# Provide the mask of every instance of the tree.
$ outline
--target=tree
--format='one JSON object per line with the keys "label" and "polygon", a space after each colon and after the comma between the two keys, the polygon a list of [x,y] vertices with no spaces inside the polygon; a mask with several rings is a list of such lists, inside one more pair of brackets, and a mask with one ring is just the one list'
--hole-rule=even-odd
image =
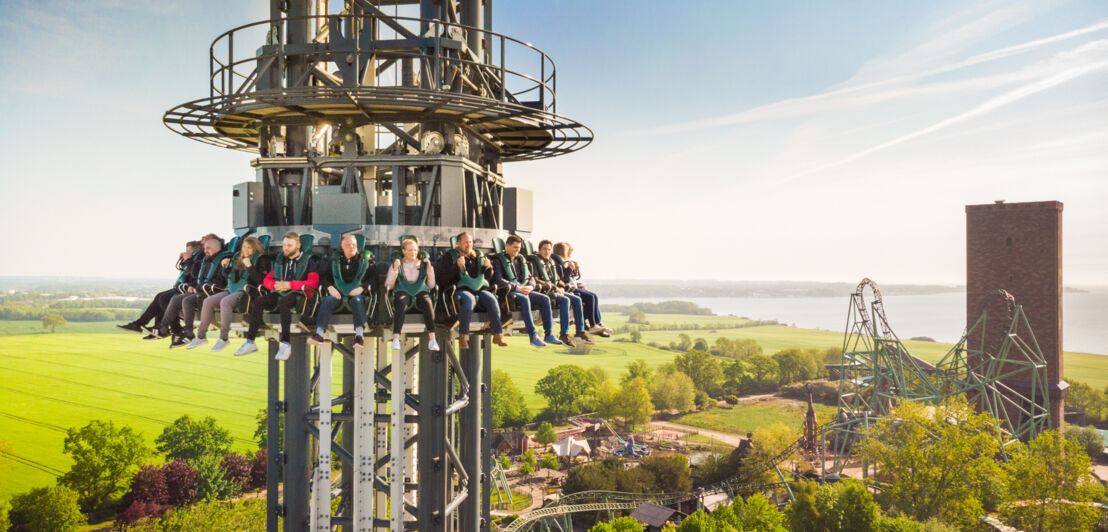
{"label": "tree", "polygon": [[692,340],[689,335],[681,332],[678,336],[678,341],[672,345],[675,349],[683,352],[691,349],[692,345]]}
{"label": "tree", "polygon": [[620,388],[610,381],[604,381],[599,384],[596,389],[594,406],[597,413],[600,417],[607,419],[614,419],[622,415],[623,406],[620,401]]}
{"label": "tree", "polygon": [[551,470],[558,470],[560,466],[558,459],[555,455],[551,454],[544,455],[539,464],[543,468]]}
{"label": "tree", "polygon": [[78,494],[64,486],[36,488],[12,498],[10,514],[11,530],[21,532],[67,532],[76,530],[86,522],[78,504]]}
{"label": "tree", "polygon": [[771,358],[764,355],[753,355],[743,362],[745,371],[743,378],[743,388],[746,393],[771,391],[777,389],[778,379],[778,365],[776,361]]}
{"label": "tree", "polygon": [[1065,399],[1065,406],[1079,409],[1085,412],[1087,420],[1096,421],[1103,421],[1108,419],[1108,398],[1099,390],[1093,388],[1084,382],[1075,381],[1068,379],[1064,379],[1069,385],[1069,390]]}
{"label": "tree", "polygon": [[224,500],[230,498],[234,493],[235,487],[233,482],[228,477],[221,464],[221,457],[214,454],[204,454],[195,459],[190,463],[196,468],[196,498],[203,501]]}
{"label": "tree", "polygon": [[626,366],[627,372],[621,379],[621,385],[637,377],[641,377],[645,382],[651,382],[654,371],[648,366],[646,361],[642,359],[636,359],[635,361],[629,362]]}
{"label": "tree", "polygon": [[181,460],[177,460],[163,466],[168,496],[168,504],[175,507],[187,505],[195,499],[197,492],[197,472],[193,466]]}
{"label": "tree", "polygon": [[[268,410],[265,408],[261,408],[256,416],[256,428],[254,435],[258,442],[258,449],[268,449]],[[284,414],[280,412],[278,422],[277,447],[281,451],[283,448],[283,418]]]}
{"label": "tree", "polygon": [[1104,453],[1104,442],[1102,437],[1095,427],[1090,426],[1084,427],[1079,427],[1071,425],[1065,427],[1064,435],[1065,439],[1075,441],[1082,447],[1092,460],[1098,459]]}
{"label": "tree", "polygon": [[521,427],[530,421],[531,414],[525,402],[524,396],[514,384],[509,374],[503,370],[493,369],[490,392],[492,416],[492,424],[494,428],[507,427]]}
{"label": "tree", "polygon": [[737,498],[733,501],[731,508],[745,531],[786,532],[783,515],[762,493],[756,493],[744,500]]}
{"label": "tree", "polygon": [[689,376],[680,372],[675,372],[667,375],[662,375],[654,379],[650,387],[650,395],[655,407],[660,410],[666,411],[670,410],[687,411],[692,407],[695,396],[695,385]]}
{"label": "tree", "polygon": [[780,385],[811,380],[818,376],[820,366],[816,360],[812,350],[803,350],[796,348],[790,348],[775,353],[772,358],[778,363],[778,376]]}
{"label": "tree", "polygon": [[648,324],[645,314],[641,311],[636,309],[631,311],[628,315],[628,319],[627,323],[632,324]]}
{"label": "tree", "polygon": [[1099,483],[1091,474],[1091,461],[1078,442],[1061,438],[1056,431],[1045,431],[1013,456],[1007,466],[1010,477],[1009,496],[1015,501],[1002,509],[1001,514],[1006,523],[1031,532],[1059,530],[1090,530],[1099,518],[1100,510],[1090,505],[1082,504],[1096,501],[1104,493]]}
{"label": "tree", "polygon": [[703,338],[697,337],[693,343],[692,349],[700,351],[708,351],[708,342]]}
{"label": "tree", "polygon": [[636,425],[650,421],[654,408],[645,383],[641,378],[635,378],[628,382],[619,393],[619,403],[621,404],[620,415],[633,430]]}
{"label": "tree", "polygon": [[550,422],[542,422],[538,428],[535,435],[535,440],[544,445],[551,444],[557,440],[557,435]]}
{"label": "tree", "polygon": [[687,460],[684,456],[675,455],[673,456],[648,456],[643,458],[640,463],[639,468],[651,475],[654,484],[661,493],[678,493],[690,491],[692,487],[692,481]]}
{"label": "tree", "polygon": [[601,383],[608,380],[608,375],[606,370],[602,367],[598,365],[595,365],[589,368],[589,370],[594,375],[597,384]]}
{"label": "tree", "polygon": [[619,517],[609,522],[598,523],[588,530],[590,532],[643,532],[645,529],[641,523],[634,518],[626,517]]}
{"label": "tree", "polygon": [[731,360],[723,365],[723,383],[722,387],[725,393],[736,395],[740,395],[744,388],[744,381],[749,378],[744,362],[740,360]]}
{"label": "tree", "polygon": [[57,327],[65,326],[68,323],[62,315],[58,313],[48,313],[41,316],[43,328],[49,328],[51,333],[55,333]]}
{"label": "tree", "polygon": [[220,458],[230,450],[232,439],[230,432],[218,426],[214,418],[207,416],[199,421],[194,421],[187,415],[183,415],[163,430],[162,434],[155,439],[157,450],[165,455],[168,460],[184,460],[193,462],[203,457],[211,455]]}
{"label": "tree", "polygon": [[242,492],[249,485],[251,473],[251,463],[243,456],[236,453],[228,453],[221,459],[221,467],[224,471],[234,487],[235,494]]}
{"label": "tree", "polygon": [[629,334],[629,338],[632,343],[640,343],[642,339],[642,333],[638,330],[632,330]]}
{"label": "tree", "polygon": [[0,531],[7,531],[11,527],[10,516],[10,503],[6,500],[0,498]]}
{"label": "tree", "polygon": [[519,470],[520,474],[524,476],[529,476],[534,472],[537,464],[536,456],[533,449],[529,449],[521,455],[521,462]]}
{"label": "tree", "polygon": [[948,523],[965,528],[975,527],[994,489],[1003,488],[1003,470],[994,458],[1000,451],[999,439],[995,423],[986,413],[978,413],[962,397],[931,407],[909,401],[902,402],[870,429],[863,450],[864,457],[875,464],[885,482],[880,498],[885,508],[892,507],[920,522],[936,516]]}
{"label": "tree", "polygon": [[587,370],[575,365],[565,364],[550,369],[545,376],[536,383],[535,392],[547,399],[550,414],[557,417],[580,413],[586,405],[591,406],[596,384],[594,375]]}
{"label": "tree", "polygon": [[694,350],[674,357],[674,364],[676,369],[689,376],[693,381],[697,389],[701,390],[710,395],[718,392],[723,376],[722,367],[718,360],[707,352]]}
{"label": "tree", "polygon": [[215,501],[198,503],[192,506],[171,511],[158,523],[158,532],[185,532],[205,530],[216,531],[232,530],[238,532],[261,532],[265,530],[267,504],[263,497],[236,502],[225,502]]}
{"label": "tree", "polygon": [[250,479],[248,485],[249,490],[260,489],[266,486],[267,482],[267,470],[268,454],[266,449],[261,449],[256,452],[251,464]]}
{"label": "tree", "polygon": [[151,454],[140,434],[127,426],[117,427],[110,421],[93,420],[83,427],[68,429],[63,445],[63,452],[71,456],[74,462],[70,470],[58,479],[58,484],[69,488],[77,493],[82,508],[87,511],[95,510],[123,490],[127,481],[139,467],[143,460]]}

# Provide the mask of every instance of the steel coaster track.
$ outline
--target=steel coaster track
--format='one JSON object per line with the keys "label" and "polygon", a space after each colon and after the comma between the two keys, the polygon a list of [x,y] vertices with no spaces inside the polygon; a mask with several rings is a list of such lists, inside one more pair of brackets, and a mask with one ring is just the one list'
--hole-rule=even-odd
{"label": "steel coaster track", "polygon": [[[567,495],[550,505],[522,516],[503,530],[507,532],[526,530],[538,521],[552,516],[589,511],[633,509],[646,502],[665,506],[720,493],[732,494],[745,490],[765,491],[786,486],[784,482],[769,483],[752,481],[760,474],[774,468],[789,456],[800,451],[805,438],[800,438],[773,457],[740,474],[707,486],[689,492],[644,494],[596,490],[579,492]],[[831,422],[818,427],[817,431],[829,427]]]}

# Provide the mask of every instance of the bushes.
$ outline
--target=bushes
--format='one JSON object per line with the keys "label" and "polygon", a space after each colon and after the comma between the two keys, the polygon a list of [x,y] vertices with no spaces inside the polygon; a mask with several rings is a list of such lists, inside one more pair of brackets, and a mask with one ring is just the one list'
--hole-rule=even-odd
{"label": "bushes", "polygon": [[67,532],[75,530],[86,522],[78,504],[78,493],[64,486],[36,488],[12,498],[9,517],[12,532]]}
{"label": "bushes", "polygon": [[250,475],[250,479],[248,485],[248,489],[252,490],[266,487],[267,481],[267,469],[268,453],[266,449],[261,449],[257,451],[251,464]]}
{"label": "bushes", "polygon": [[1093,427],[1086,427],[1066,426],[1064,434],[1065,439],[1075,441],[1084,449],[1091,459],[1096,460],[1103,454],[1104,448],[1104,442],[1102,437],[1098,431]]}
{"label": "bushes", "polygon": [[221,462],[221,467],[225,472],[228,479],[233,484],[235,493],[240,493],[248,487],[251,476],[251,463],[243,456],[236,453],[228,453],[223,458]]}
{"label": "bushes", "polygon": [[127,524],[146,517],[159,517],[172,507],[187,505],[195,498],[197,491],[197,473],[187,462],[175,461],[161,466],[144,466],[132,479],[129,492],[123,497],[116,519]]}

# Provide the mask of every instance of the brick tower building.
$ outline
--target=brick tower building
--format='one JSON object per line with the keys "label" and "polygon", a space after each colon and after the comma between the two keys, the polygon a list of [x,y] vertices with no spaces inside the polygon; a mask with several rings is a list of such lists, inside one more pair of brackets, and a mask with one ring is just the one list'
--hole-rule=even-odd
{"label": "brick tower building", "polygon": [[[979,305],[984,296],[999,289],[1007,290],[1024,309],[1037,342],[1047,363],[1052,428],[1062,428],[1067,384],[1063,382],[1062,359],[1062,275],[1061,266],[1062,216],[1063,204],[1056,201],[1009,203],[1000,201],[993,204],[967,206],[967,323],[973,324],[981,312]],[[1004,337],[1005,320],[991,318],[988,323],[986,350],[995,353]],[[998,299],[989,303],[990,317],[1002,315],[1004,304]],[[1021,393],[1028,385],[1017,377],[1005,382]]]}

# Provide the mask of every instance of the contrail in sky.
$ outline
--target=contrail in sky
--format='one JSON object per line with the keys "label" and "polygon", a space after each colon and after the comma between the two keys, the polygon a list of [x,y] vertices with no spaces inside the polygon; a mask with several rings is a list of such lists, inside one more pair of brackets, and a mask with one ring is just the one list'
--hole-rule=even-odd
{"label": "contrail in sky", "polygon": [[1008,57],[1068,39],[1103,30],[1108,29],[1108,19],[1103,19],[1091,25],[1068,32],[976,55],[953,64],[929,70],[859,85],[832,90],[804,97],[789,99],[760,106],[740,112],[722,116],[662,126],[636,132],[637,135],[684,132],[707,128],[817,112],[810,106],[842,96],[956,70],[970,66]]}

